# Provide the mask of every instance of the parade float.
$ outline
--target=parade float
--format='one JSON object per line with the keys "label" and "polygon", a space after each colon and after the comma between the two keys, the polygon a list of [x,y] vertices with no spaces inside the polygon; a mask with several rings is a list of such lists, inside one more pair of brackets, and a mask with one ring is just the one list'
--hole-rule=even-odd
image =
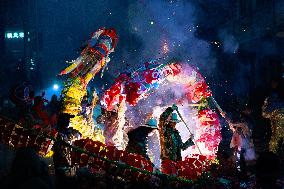
{"label": "parade float", "polygon": [[[191,170],[184,168],[192,166],[195,159],[203,159],[198,171],[194,172],[202,172],[202,166],[215,160],[221,138],[221,129],[218,116],[214,110],[210,108],[209,103],[212,97],[212,93],[209,88],[204,79],[198,71],[187,64],[176,62],[162,64],[156,61],[150,62],[146,62],[144,66],[131,73],[124,73],[119,76],[108,90],[106,90],[101,100],[101,105],[109,111],[118,106],[124,112],[118,120],[124,124],[126,119],[128,123],[134,128],[144,123],[150,117],[158,120],[162,112],[173,104],[177,104],[179,108],[178,113],[182,122],[177,125],[179,131],[184,139],[190,134],[194,133],[194,141],[195,145],[183,152],[183,162],[173,162],[169,161],[167,164],[168,169],[167,173],[185,175],[182,170]],[[153,149],[149,149],[151,158],[154,163],[154,158],[159,159],[159,149],[153,153]],[[112,137],[116,137],[118,132],[122,136],[121,128],[117,127],[116,133]],[[159,146],[159,141],[155,140],[152,145],[150,144],[147,146]],[[106,140],[114,140],[111,138],[106,138]]]}
{"label": "parade float", "polygon": [[[89,116],[82,115],[82,102],[87,93],[87,86],[94,76],[104,69],[109,61],[109,54],[114,51],[118,39],[114,29],[108,29],[102,28],[95,32],[78,58],[58,75],[67,75],[61,97],[62,104],[60,113],[72,115],[68,126],[78,131],[83,139],[62,143],[71,149],[71,163],[78,168],[86,166],[94,172],[105,170],[115,167],[119,168],[121,176],[145,180],[153,175],[160,176],[166,174],[168,179],[190,182],[210,169],[210,164],[216,160],[216,155],[221,138],[219,119],[215,111],[209,107],[212,94],[205,80],[197,70],[187,64],[175,61],[163,63],[156,61],[147,62],[141,67],[134,71],[124,73],[117,77],[111,87],[104,91],[100,100],[94,90]],[[128,124],[130,130],[144,123],[150,117],[157,120],[164,109],[176,103],[179,108],[178,113],[182,122],[177,126],[183,138],[190,133],[194,134],[194,141],[195,145],[183,152],[183,161],[179,162],[169,161],[165,163],[166,168],[164,173],[155,171],[155,161],[159,156],[159,149],[151,154],[151,161],[137,154],[129,153],[124,150],[126,141],[123,135],[125,125]],[[17,147],[26,146],[36,146],[41,155],[45,156],[49,153],[54,141],[58,140],[56,131],[38,131],[32,127],[28,128],[1,117],[1,142]],[[118,116],[115,128],[111,128],[106,125],[104,130],[97,126],[93,119],[93,110],[98,101],[105,112],[118,111]],[[159,146],[159,137],[153,142],[152,146]]]}

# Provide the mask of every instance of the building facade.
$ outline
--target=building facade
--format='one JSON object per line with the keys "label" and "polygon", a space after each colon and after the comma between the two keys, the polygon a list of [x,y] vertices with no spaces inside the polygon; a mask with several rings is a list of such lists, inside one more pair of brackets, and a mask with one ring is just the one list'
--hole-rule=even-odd
{"label": "building facade", "polygon": [[8,92],[10,86],[19,82],[25,81],[31,84],[36,86],[40,85],[40,77],[37,77],[37,71],[39,66],[40,60],[40,35],[38,27],[38,15],[37,0],[5,0],[1,2],[1,37],[2,45],[0,46],[1,50],[1,71],[2,79],[0,80],[2,88],[3,88],[2,93]]}

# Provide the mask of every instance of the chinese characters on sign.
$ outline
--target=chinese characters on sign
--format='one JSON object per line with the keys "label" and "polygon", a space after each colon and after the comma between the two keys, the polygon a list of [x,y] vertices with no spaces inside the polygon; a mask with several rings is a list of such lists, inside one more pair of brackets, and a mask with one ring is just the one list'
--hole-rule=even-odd
{"label": "chinese characters on sign", "polygon": [[5,38],[10,39],[16,39],[20,38],[20,39],[24,38],[25,35],[24,32],[6,32],[5,34]]}

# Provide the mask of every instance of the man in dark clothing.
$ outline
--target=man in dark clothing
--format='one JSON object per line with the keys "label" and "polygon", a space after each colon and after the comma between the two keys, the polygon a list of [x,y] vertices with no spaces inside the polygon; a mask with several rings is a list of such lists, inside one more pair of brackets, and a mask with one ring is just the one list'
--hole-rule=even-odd
{"label": "man in dark clothing", "polygon": [[192,140],[193,136],[191,135],[189,139],[184,143],[183,143],[178,131],[175,127],[176,127],[176,125],[179,121],[177,118],[177,114],[172,111],[177,110],[177,106],[173,105],[172,107],[168,107],[162,114],[160,117],[159,124],[160,141],[161,151],[161,160],[181,161],[182,159],[181,155],[181,151],[186,149],[190,146],[194,145],[193,141]]}
{"label": "man in dark clothing", "polygon": [[150,132],[151,133],[154,129],[158,129],[157,125],[157,121],[155,119],[151,118],[147,123],[147,124],[141,126],[127,133],[129,140],[127,147],[126,146],[126,151],[133,153],[139,154],[146,158],[146,159],[150,160],[150,159],[147,154],[147,138]]}
{"label": "man in dark clothing", "polygon": [[57,139],[54,144],[53,147],[54,154],[53,156],[54,168],[55,166],[56,184],[59,189],[60,188],[64,187],[69,188],[68,186],[72,186],[73,185],[72,180],[73,175],[74,177],[75,172],[75,168],[71,163],[71,148],[66,146],[66,144],[70,144],[75,135],[76,135],[77,131],[72,128],[68,128],[70,119],[74,117],[74,115],[72,115],[65,113],[60,113],[58,119],[57,126],[58,136],[57,134]]}

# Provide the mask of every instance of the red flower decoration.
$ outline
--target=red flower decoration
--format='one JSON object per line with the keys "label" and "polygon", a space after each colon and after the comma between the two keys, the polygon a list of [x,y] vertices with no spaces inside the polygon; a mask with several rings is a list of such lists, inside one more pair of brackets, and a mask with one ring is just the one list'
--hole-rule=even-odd
{"label": "red flower decoration", "polygon": [[211,96],[212,96],[212,95],[211,91],[210,91],[208,86],[205,81],[201,81],[201,82],[194,83],[193,85],[188,86],[187,91],[188,91],[187,96],[190,100],[194,102],[198,102],[203,98],[207,98]]}
{"label": "red flower decoration", "polygon": [[178,171],[178,168],[177,163],[170,160],[163,160],[162,163],[161,168],[162,166],[162,173],[172,175],[177,175]]}
{"label": "red flower decoration", "polygon": [[218,116],[216,113],[209,109],[204,109],[206,110],[202,110],[198,112],[198,120],[202,126],[206,126],[219,125],[219,121]]}

